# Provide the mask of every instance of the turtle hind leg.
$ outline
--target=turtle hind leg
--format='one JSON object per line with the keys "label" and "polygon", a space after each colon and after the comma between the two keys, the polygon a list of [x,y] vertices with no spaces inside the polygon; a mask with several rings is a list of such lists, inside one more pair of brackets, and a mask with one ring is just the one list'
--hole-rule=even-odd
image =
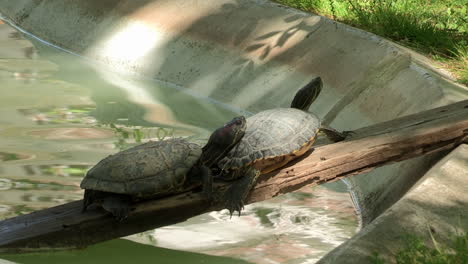
{"label": "turtle hind leg", "polygon": [[233,183],[224,194],[224,205],[229,211],[231,217],[236,210],[240,217],[241,211],[244,207],[245,201],[249,194],[251,189],[255,183],[257,178],[260,172],[252,166],[245,171],[245,175],[238,180]]}
{"label": "turtle hind leg", "polygon": [[101,204],[102,208],[111,213],[117,219],[115,220],[121,221],[125,220],[128,216],[131,210],[131,199],[127,195],[117,194],[110,194],[105,197],[104,197]]}
{"label": "turtle hind leg", "polygon": [[349,136],[355,133],[351,131],[346,131],[340,132],[330,127],[323,126],[321,127],[320,127],[319,131],[325,133],[326,136],[330,141],[337,142],[341,141],[345,139]]}

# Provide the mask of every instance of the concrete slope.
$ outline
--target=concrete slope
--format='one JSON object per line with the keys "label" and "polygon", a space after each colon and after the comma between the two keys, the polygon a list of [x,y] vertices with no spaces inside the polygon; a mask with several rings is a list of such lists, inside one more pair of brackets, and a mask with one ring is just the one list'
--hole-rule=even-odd
{"label": "concrete slope", "polygon": [[369,258],[375,252],[389,263],[395,263],[395,253],[403,249],[408,235],[416,236],[434,247],[434,240],[444,246],[451,245],[455,235],[461,235],[468,230],[468,196],[466,192],[468,188],[468,145],[464,144],[459,146],[430,169],[427,173],[405,196],[352,238],[328,254],[317,263],[323,264],[328,263],[370,263]]}

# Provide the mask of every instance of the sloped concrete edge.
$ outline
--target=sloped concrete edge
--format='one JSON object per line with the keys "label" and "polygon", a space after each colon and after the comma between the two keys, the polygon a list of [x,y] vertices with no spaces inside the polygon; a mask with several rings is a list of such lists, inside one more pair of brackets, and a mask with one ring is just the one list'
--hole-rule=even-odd
{"label": "sloped concrete edge", "polygon": [[329,253],[317,263],[323,264],[328,263],[338,264],[345,263],[371,263],[369,258],[374,252],[378,252],[379,256],[391,263],[395,262],[394,255],[402,248],[406,235],[415,235],[425,240],[428,244],[432,246],[430,231],[437,242],[446,243],[455,235],[464,230],[468,230],[468,188],[468,144],[463,144],[455,149],[432,167],[407,194],[370,224],[349,240]]}

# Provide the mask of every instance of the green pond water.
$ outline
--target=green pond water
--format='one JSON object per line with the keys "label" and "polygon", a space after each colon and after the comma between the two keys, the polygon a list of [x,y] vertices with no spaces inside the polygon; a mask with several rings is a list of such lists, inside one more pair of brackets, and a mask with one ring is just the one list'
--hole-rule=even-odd
{"label": "green pond water", "polygon": [[[0,138],[0,220],[79,199],[83,193],[78,185],[88,169],[108,155],[142,142],[173,137],[185,137],[197,142],[204,142],[211,131],[234,116],[251,114],[241,109],[197,95],[186,89],[170,84],[108,72],[101,66],[45,45],[39,42],[26,39],[21,33],[4,24],[0,24]],[[189,263],[314,263],[322,256],[355,234],[358,224],[350,197],[343,182],[311,188],[247,206],[241,217],[230,218],[226,210],[200,215],[180,224],[157,229],[123,238],[94,245],[82,250],[50,252],[37,254],[0,255],[0,263]]]}

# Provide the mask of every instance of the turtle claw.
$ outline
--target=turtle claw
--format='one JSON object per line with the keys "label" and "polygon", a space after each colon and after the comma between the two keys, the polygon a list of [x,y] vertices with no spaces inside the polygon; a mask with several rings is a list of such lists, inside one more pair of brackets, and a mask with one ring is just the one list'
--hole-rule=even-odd
{"label": "turtle claw", "polygon": [[235,212],[237,211],[238,213],[238,217],[242,216],[241,215],[241,211],[245,208],[242,205],[241,207],[234,209],[227,209],[229,210],[230,218],[231,220],[234,213]]}
{"label": "turtle claw", "polygon": [[337,142],[345,140],[347,137],[352,135],[356,133],[352,131],[346,131],[340,132],[333,128],[325,126],[321,126],[320,129],[321,133],[322,131],[330,141]]}
{"label": "turtle claw", "polygon": [[225,210],[226,208],[229,212],[230,218],[232,218],[233,214],[237,211],[240,217],[241,211],[244,207],[244,205],[243,201],[238,199],[230,187],[224,194],[220,193],[214,193],[211,201],[214,203],[223,203]]}
{"label": "turtle claw", "polygon": [[111,211],[112,214],[118,222],[123,222],[128,216],[130,211],[129,208],[119,208]]}
{"label": "turtle claw", "polygon": [[130,202],[127,198],[127,197],[120,195],[110,195],[104,199],[102,203],[102,208],[109,212],[114,216],[117,221],[121,222],[125,220],[128,216],[131,210]]}
{"label": "turtle claw", "polygon": [[224,203],[225,207],[229,210],[231,217],[234,212],[237,211],[239,216],[241,215],[241,212],[244,208],[244,203],[247,198],[249,193],[257,178],[260,172],[253,167],[250,167],[246,169],[243,177],[242,177],[231,185],[224,195]]}
{"label": "turtle claw", "polygon": [[232,216],[237,210],[238,214],[238,215],[240,218],[241,212],[244,208],[244,204],[242,200],[233,193],[232,189],[231,189],[227,191],[225,195],[225,202],[224,206],[229,210],[230,218],[232,218]]}
{"label": "turtle claw", "polygon": [[342,131],[342,133],[344,137],[345,138],[349,138],[347,137],[352,136],[356,135],[356,132],[352,131]]}

